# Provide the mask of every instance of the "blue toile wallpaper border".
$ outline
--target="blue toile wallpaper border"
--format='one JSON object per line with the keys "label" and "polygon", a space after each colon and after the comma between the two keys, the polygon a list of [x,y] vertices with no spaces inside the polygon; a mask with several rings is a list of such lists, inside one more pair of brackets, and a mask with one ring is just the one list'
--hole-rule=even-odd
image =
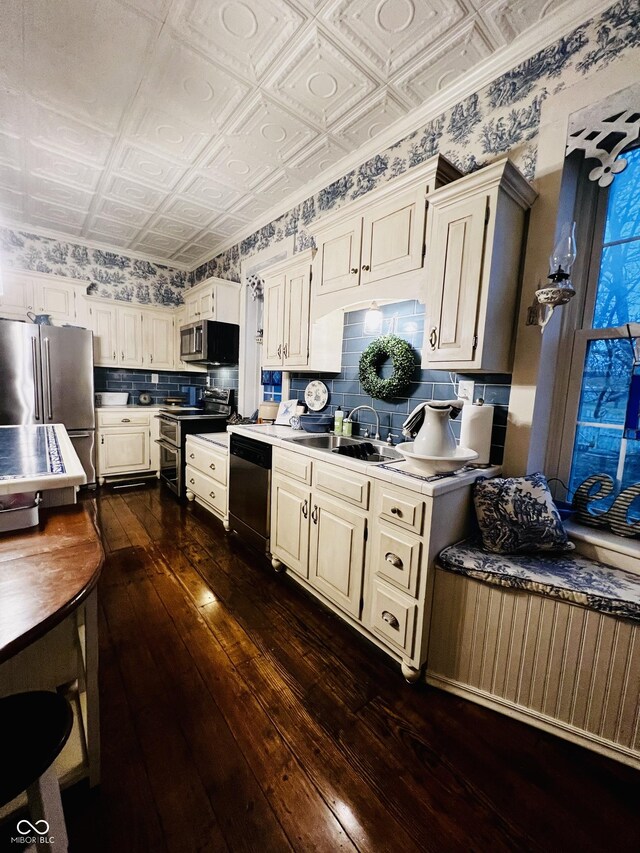
{"label": "blue toile wallpaper border", "polygon": [[182,304],[184,289],[212,275],[240,282],[240,261],[294,234],[296,252],[313,245],[313,224],[319,217],[367,193],[441,152],[465,173],[476,170],[506,153],[530,180],[535,174],[538,130],[542,105],[547,97],[571,86],[574,81],[599,72],[628,50],[640,48],[640,0],[622,0],[509,71],[351,171],[190,273],[109,251],[90,249],[79,243],[61,241],[23,231],[0,228],[0,246],[4,262],[10,267],[38,271],[88,281],[90,293],[123,301],[172,306]]}

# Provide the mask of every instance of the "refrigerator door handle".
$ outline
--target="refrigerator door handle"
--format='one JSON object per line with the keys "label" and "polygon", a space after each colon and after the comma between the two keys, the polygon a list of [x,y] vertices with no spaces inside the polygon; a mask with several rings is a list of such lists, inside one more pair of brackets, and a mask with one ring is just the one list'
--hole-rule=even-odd
{"label": "refrigerator door handle", "polygon": [[47,416],[49,420],[53,420],[52,403],[51,374],[50,371],[50,360],[49,339],[45,337],[43,341],[44,351],[44,381],[46,393],[47,405]]}
{"label": "refrigerator door handle", "polygon": [[33,374],[34,396],[34,409],[36,421],[40,421],[41,417],[40,408],[40,402],[38,382],[38,363],[37,340],[34,336],[31,339]]}

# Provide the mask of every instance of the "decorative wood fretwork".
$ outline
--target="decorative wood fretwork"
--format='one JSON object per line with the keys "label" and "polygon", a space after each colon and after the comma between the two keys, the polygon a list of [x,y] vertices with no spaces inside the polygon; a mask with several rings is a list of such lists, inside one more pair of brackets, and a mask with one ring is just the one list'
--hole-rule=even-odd
{"label": "decorative wood fretwork", "polygon": [[577,150],[582,150],[586,159],[593,158],[600,160],[600,165],[592,169],[588,176],[591,181],[598,181],[600,186],[605,187],[611,184],[615,175],[623,171],[627,165],[627,160],[623,157],[618,158],[621,151],[640,136],[640,107],[617,111],[601,118],[592,117],[583,127],[578,126],[570,129],[567,142],[566,156]]}

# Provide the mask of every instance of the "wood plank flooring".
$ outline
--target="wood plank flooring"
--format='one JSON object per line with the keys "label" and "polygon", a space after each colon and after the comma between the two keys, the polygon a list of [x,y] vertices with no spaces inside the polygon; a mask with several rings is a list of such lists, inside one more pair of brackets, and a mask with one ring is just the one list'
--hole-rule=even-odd
{"label": "wood plank flooring", "polygon": [[266,561],[254,556],[198,506],[182,507],[154,486],[127,492],[103,492],[97,500],[108,558],[100,585],[100,667],[103,780],[96,792],[78,786],[64,795],[72,851],[99,853],[191,853],[195,851],[493,851],[638,851],[640,773],[458,698],[422,685],[407,686],[395,665],[287,578],[274,573]]}

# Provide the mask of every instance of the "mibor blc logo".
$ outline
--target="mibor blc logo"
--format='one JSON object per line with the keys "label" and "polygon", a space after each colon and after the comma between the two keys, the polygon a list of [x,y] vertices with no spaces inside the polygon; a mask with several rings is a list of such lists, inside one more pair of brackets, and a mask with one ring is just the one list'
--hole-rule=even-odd
{"label": "mibor blc logo", "polygon": [[49,831],[49,824],[45,819],[37,820],[33,823],[26,819],[22,819],[17,822],[16,828],[18,836],[11,838],[11,844],[26,844],[30,845],[38,843],[41,844],[54,844],[54,837],[48,835]]}

